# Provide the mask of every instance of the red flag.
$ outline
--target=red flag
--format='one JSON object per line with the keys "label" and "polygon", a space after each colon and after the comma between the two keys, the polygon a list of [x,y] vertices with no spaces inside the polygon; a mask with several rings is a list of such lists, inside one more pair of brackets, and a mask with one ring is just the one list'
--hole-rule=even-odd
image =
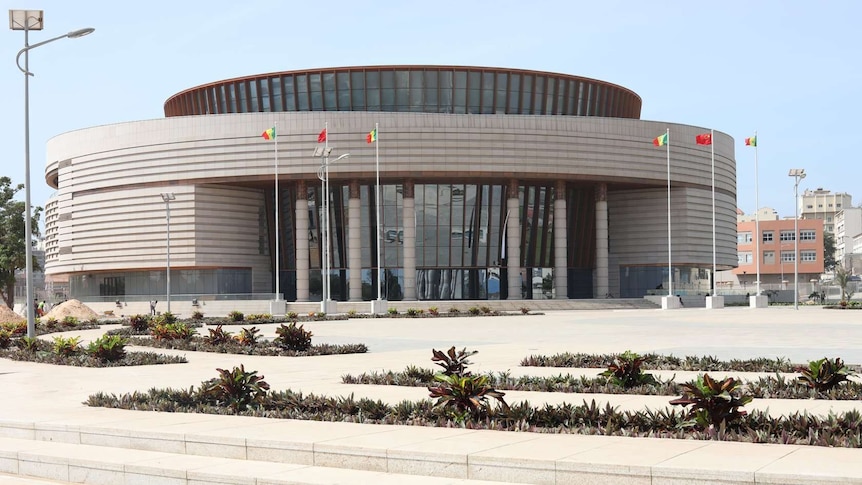
{"label": "red flag", "polygon": [[704,134],[700,134],[696,135],[696,143],[699,145],[711,145],[712,143],[712,136],[709,132]]}
{"label": "red flag", "polygon": [[327,130],[325,129],[321,131],[318,137],[318,143],[322,143],[326,141],[327,137]]}

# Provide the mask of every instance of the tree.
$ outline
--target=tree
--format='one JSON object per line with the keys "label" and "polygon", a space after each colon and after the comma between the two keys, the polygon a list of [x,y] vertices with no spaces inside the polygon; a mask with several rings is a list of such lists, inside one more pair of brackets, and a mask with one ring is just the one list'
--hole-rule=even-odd
{"label": "tree", "polygon": [[841,290],[841,302],[845,302],[852,298],[852,292],[848,288],[852,272],[842,266],[838,266],[835,271],[834,283],[838,285]]}
{"label": "tree", "polygon": [[[13,199],[16,193],[24,188],[23,183],[13,187],[10,177],[0,177],[0,296],[8,307],[12,308],[14,303],[15,272],[26,268],[25,223],[24,217],[25,209],[25,203]],[[35,238],[39,237],[39,218],[41,211],[41,207],[34,207],[32,213],[31,226],[32,232],[31,243],[35,243]],[[40,269],[34,256],[33,261],[34,270]]]}
{"label": "tree", "polygon": [[833,233],[824,232],[823,240],[824,242],[824,271],[828,272],[833,270],[836,266],[837,262],[835,258],[835,239]]}

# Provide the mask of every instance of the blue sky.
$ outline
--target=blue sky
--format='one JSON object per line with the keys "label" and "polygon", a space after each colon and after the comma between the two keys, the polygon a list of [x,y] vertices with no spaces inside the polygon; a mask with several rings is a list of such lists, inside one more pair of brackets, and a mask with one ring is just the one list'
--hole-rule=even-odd
{"label": "blue sky", "polygon": [[[619,84],[638,93],[643,99],[642,119],[668,121],[714,128],[735,137],[738,180],[738,206],[747,212],[755,210],[754,151],[742,142],[758,130],[760,206],[774,207],[782,217],[794,214],[793,181],[787,174],[789,168],[804,168],[808,174],[799,189],[821,187],[854,195],[854,206],[862,203],[862,164],[856,155],[862,109],[862,66],[860,62],[862,2],[852,0],[812,1],[784,0],[702,2],[581,1],[364,2],[352,1],[305,2],[213,0],[118,2],[52,0],[4,3],[4,16],[9,8],[36,8],[45,10],[45,31],[31,33],[31,44],[83,27],[96,27],[95,34],[76,40],[65,39],[31,51],[30,111],[32,196],[34,205],[43,205],[53,190],[44,183],[45,142],[63,132],[96,125],[163,117],[163,103],[169,96],[192,86],[243,75],[318,67],[387,64],[437,64],[511,67],[580,75]],[[24,181],[23,76],[15,65],[15,56],[23,46],[23,32],[5,30],[0,40],[0,90],[4,99],[0,113],[1,173],[20,183]]]}

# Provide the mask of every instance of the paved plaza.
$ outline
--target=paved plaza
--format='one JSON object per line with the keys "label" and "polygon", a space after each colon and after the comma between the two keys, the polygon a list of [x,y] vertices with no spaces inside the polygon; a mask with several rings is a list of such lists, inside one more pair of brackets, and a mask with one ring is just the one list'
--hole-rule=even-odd
{"label": "paved plaza", "polygon": [[[782,357],[801,363],[823,357],[841,357],[849,364],[862,364],[862,311],[842,311],[803,306],[760,309],[733,307],[723,309],[548,311],[541,315],[437,318],[378,318],[304,323],[314,334],[314,343],[366,343],[368,354],[291,358],[162,351],[187,356],[189,364],[112,368],[79,368],[0,360],[0,483],[123,483],[240,483],[263,484],[306,483],[587,483],[591,484],[778,483],[862,483],[862,450],[681,440],[565,435],[292,421],[228,416],[174,414],[90,408],[81,404],[91,393],[144,391],[153,387],[188,387],[215,376],[215,369],[242,365],[263,375],[274,390],[290,389],[321,394],[365,396],[390,402],[428,397],[424,388],[340,384],[342,374],[404,369],[408,364],[431,368],[431,348],[465,347],[480,351],[472,359],[474,372],[509,371],[514,375],[597,374],[597,369],[554,369],[518,367],[525,355],[563,352],[616,353],[626,350],[678,355],[713,355],[720,358]],[[627,409],[666,407],[668,396],[648,396],[522,392],[506,392],[509,403],[527,399],[533,404],[594,400]],[[793,400],[760,400],[747,407],[776,414],[804,410],[819,414],[862,407],[859,401]],[[92,340],[111,326],[69,334]],[[275,325],[259,325],[265,336],[274,336]],[[687,380],[696,373],[675,372],[677,381]]]}

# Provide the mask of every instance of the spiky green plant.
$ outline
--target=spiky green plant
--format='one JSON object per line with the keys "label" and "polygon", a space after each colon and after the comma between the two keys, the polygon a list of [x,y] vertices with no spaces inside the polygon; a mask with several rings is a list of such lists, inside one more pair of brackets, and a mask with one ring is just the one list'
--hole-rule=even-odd
{"label": "spiky green plant", "polygon": [[267,392],[270,388],[269,384],[264,381],[264,376],[258,376],[256,371],[246,371],[241,363],[240,367],[235,367],[231,370],[218,368],[219,376],[202,384],[201,391],[201,396],[204,400],[217,405],[227,406],[236,413],[252,407],[256,407],[265,401]]}
{"label": "spiky green plant", "polygon": [[273,342],[278,345],[289,350],[300,351],[305,351],[309,349],[311,345],[313,333],[304,329],[303,325],[297,326],[296,322],[292,322],[288,325],[281,324],[275,331],[277,335]]}
{"label": "spiky green plant", "polygon": [[800,366],[795,369],[802,374],[797,377],[797,382],[817,391],[822,392],[828,391],[843,382],[847,381],[850,376],[854,375],[854,372],[845,366],[841,358],[836,358],[832,361],[825,357],[822,359],[808,362],[808,366]]}
{"label": "spiky green plant", "polygon": [[683,388],[683,396],[669,402],[673,405],[690,406],[688,417],[691,424],[695,424],[705,429],[714,430],[739,419],[748,413],[744,410],[739,409],[754,400],[751,396],[736,394],[742,384],[733,378],[729,378],[719,381],[712,379],[706,374],[698,376],[696,380],[679,385]]}
{"label": "spiky green plant", "polygon": [[128,340],[118,335],[105,335],[93,341],[88,345],[87,352],[91,355],[105,362],[115,362],[123,359],[126,355],[125,346]]}

